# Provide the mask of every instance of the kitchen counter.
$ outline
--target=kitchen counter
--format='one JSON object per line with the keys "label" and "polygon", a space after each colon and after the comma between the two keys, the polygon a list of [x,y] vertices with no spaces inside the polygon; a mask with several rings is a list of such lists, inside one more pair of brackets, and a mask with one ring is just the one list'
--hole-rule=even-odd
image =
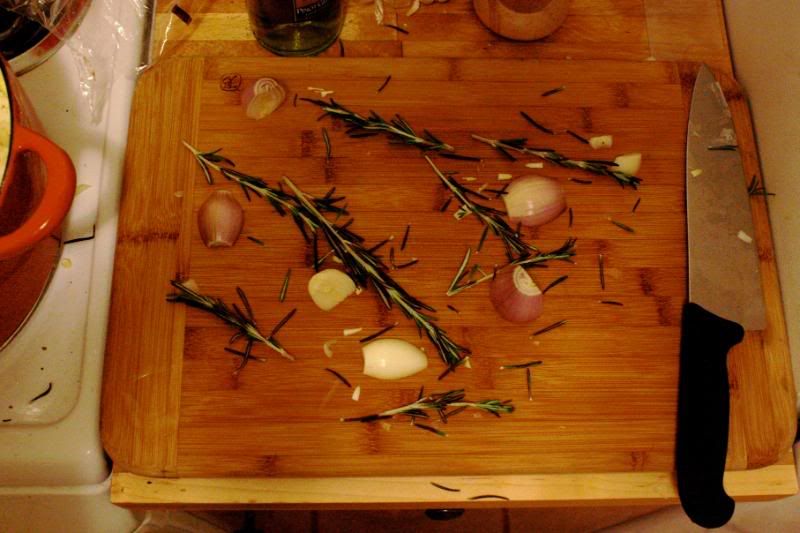
{"label": "kitchen counter", "polygon": [[[733,73],[721,5],[715,0],[674,2],[648,0],[610,1],[573,1],[566,24],[548,39],[533,43],[514,43],[497,39],[476,20],[469,2],[458,0],[424,7],[410,18],[404,16],[405,7],[392,11],[387,3],[385,22],[402,26],[409,31],[408,35],[375,24],[372,4],[351,3],[342,35],[343,47],[335,45],[323,55],[354,57],[473,58],[529,58],[553,60],[588,60],[705,62],[724,73]],[[404,507],[444,505],[523,505],[592,504],[613,502],[644,504],[677,502],[677,495],[671,474],[660,472],[632,472],[486,476],[455,476],[436,478],[441,484],[452,486],[469,485],[485,493],[499,493],[513,500],[470,502],[458,493],[446,493],[427,485],[430,480],[417,477],[273,478],[240,477],[232,478],[172,477],[168,471],[164,477],[138,476],[116,466],[112,481],[112,501],[125,506],[198,508],[287,507],[299,508],[364,507]],[[191,11],[192,25],[186,26],[166,13],[158,14],[156,36],[170,34],[164,49],[165,56],[264,57],[266,53],[251,38],[242,1],[199,3],[200,11]],[[738,499],[767,499],[790,495],[798,491],[792,453],[788,441],[784,452],[764,468],[728,471],[725,482],[729,493]],[[765,383],[760,386],[786,391],[788,405],[794,406],[794,387],[785,383]],[[772,355],[774,366],[788,365],[788,350],[782,349]],[[793,413],[781,412],[785,433],[793,433]],[[104,398],[105,417],[115,408]]]}

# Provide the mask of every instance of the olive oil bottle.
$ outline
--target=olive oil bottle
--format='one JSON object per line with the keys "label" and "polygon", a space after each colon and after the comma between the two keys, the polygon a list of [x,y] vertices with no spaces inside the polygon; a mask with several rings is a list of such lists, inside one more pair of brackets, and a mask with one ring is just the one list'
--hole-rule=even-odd
{"label": "olive oil bottle", "polygon": [[247,0],[247,5],[251,28],[256,39],[264,48],[278,55],[295,56],[314,55],[327,49],[338,37],[344,18],[344,0]]}

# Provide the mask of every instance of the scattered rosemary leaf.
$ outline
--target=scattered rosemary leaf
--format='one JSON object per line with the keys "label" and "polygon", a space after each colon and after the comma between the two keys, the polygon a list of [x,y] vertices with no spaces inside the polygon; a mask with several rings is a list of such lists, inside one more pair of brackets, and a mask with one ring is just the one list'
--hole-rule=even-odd
{"label": "scattered rosemary leaf", "polygon": [[30,404],[48,395],[52,390],[53,386],[52,382],[49,382],[47,387],[44,391],[37,395],[28,402]]}
{"label": "scattered rosemary leaf", "polygon": [[543,334],[552,330],[560,327],[566,324],[567,320],[562,320],[540,329],[532,333],[531,337],[534,337]]}
{"label": "scattered rosemary leaf", "polygon": [[401,251],[405,250],[407,244],[411,226],[409,223],[406,227],[403,238],[401,243],[400,248]]}
{"label": "scattered rosemary leaf", "polygon": [[592,184],[592,180],[576,178],[577,177],[569,177],[568,180],[579,184],[585,185]]}
{"label": "scattered rosemary leaf", "polygon": [[329,162],[331,154],[331,145],[328,133],[325,127],[322,127],[321,129],[323,140],[325,145],[326,153],[326,162]]}
{"label": "scattered rosemary leaf", "polygon": [[446,307],[457,314],[459,314],[460,313],[458,309],[453,306],[449,304]]}
{"label": "scattered rosemary leaf", "polygon": [[284,302],[286,297],[287,292],[290,280],[291,272],[291,268],[289,268],[286,273],[283,283],[280,290],[279,297],[279,302]]}
{"label": "scattered rosemary leaf", "polygon": [[622,306],[625,305],[621,302],[616,301],[612,300],[601,300],[600,303],[603,304],[618,306]]}
{"label": "scattered rosemary leaf", "polygon": [[342,40],[341,37],[338,41],[339,47],[340,57],[345,57],[345,48]]}
{"label": "scattered rosemary leaf", "polygon": [[382,92],[387,85],[388,85],[392,78],[392,75],[388,75],[385,79],[384,81],[377,90],[378,93]]}
{"label": "scattered rosemary leaf", "polygon": [[414,422],[413,425],[415,427],[435,434],[441,437],[447,437],[447,433],[431,426]]}
{"label": "scattered rosemary leaf", "polygon": [[439,484],[435,482],[430,482],[433,486],[442,490],[452,492],[460,492],[461,490],[462,489],[452,488]]}
{"label": "scattered rosemary leaf", "polygon": [[547,292],[554,287],[567,280],[568,279],[568,275],[564,275],[560,277],[553,281],[542,290],[543,294]]}
{"label": "scattered rosemary leaf", "polygon": [[631,227],[625,224],[610,218],[608,220],[613,224],[625,231],[631,233],[635,233],[635,230]]}
{"label": "scattered rosemary leaf", "polygon": [[708,146],[707,150],[712,151],[734,151],[738,150],[738,145],[724,144],[725,145]]}
{"label": "scattered rosemary leaf", "polygon": [[523,111],[520,111],[520,115],[522,116],[524,120],[537,129],[545,133],[550,135],[554,135],[554,131],[546,127],[539,123]]}
{"label": "scattered rosemary leaf", "polygon": [[510,501],[510,498],[501,495],[489,494],[485,494],[483,495],[478,495],[468,498],[471,500],[495,499],[505,500],[506,501]]}
{"label": "scattered rosemary leaf", "polygon": [[485,241],[488,234],[489,226],[485,225],[480,237],[478,244],[476,248],[476,252],[480,252],[483,246]]}
{"label": "scattered rosemary leaf", "polygon": [[389,331],[395,328],[398,324],[396,321],[395,323],[385,327],[375,333],[368,336],[364,337],[359,340],[359,343],[366,343],[375,339],[383,335]]}
{"label": "scattered rosemary leaf", "polygon": [[498,199],[507,194],[507,190],[510,184],[506,182],[501,189],[496,189],[490,188],[484,189],[484,192],[489,193],[494,193],[494,199]]}
{"label": "scattered rosemary leaf", "polygon": [[599,278],[601,290],[605,290],[605,286],[604,265],[604,254],[598,254],[598,264]]}
{"label": "scattered rosemary leaf", "polygon": [[480,157],[448,152],[440,152],[437,154],[441,157],[448,159],[470,161],[474,161],[479,162],[483,160]]}
{"label": "scattered rosemary leaf", "polygon": [[330,373],[336,377],[340,381],[349,388],[353,388],[351,384],[345,377],[335,370],[330,368],[325,368],[324,370]]}
{"label": "scattered rosemary leaf", "polygon": [[389,23],[383,25],[386,27],[391,28],[401,33],[408,35],[409,31],[399,26],[392,24],[387,24]]}
{"label": "scattered rosemary leaf", "polygon": [[265,242],[253,236],[247,236],[247,239],[263,247],[265,246]]}
{"label": "scattered rosemary leaf", "polygon": [[567,135],[568,134],[580,142],[584,144],[589,144],[589,140],[582,136],[570,130],[566,130]]}
{"label": "scattered rosemary leaf", "polygon": [[224,351],[243,358],[249,358],[257,361],[262,363],[267,361],[267,359],[263,357],[259,357],[253,356],[247,352],[243,352],[239,350],[233,349],[229,347],[224,347]]}
{"label": "scattered rosemary leaf", "polygon": [[751,196],[775,196],[775,193],[768,192],[766,188],[759,181],[756,175],[753,175],[752,179],[748,187],[748,194]]}
{"label": "scattered rosemary leaf", "polygon": [[439,211],[441,212],[445,212],[449,206],[453,199],[453,196],[450,196],[443,204],[440,208]]}
{"label": "scattered rosemary leaf", "polygon": [[641,201],[641,197],[640,199],[639,197],[633,206],[631,212],[634,213],[635,213]]}
{"label": "scattered rosemary leaf", "polygon": [[418,263],[420,259],[416,258],[412,258],[411,260],[405,263],[399,264],[395,266],[395,269],[398,270],[410,267]]}
{"label": "scattered rosemary leaf", "polygon": [[568,210],[569,220],[568,227],[570,227],[570,229],[573,225],[573,221],[574,215],[572,206],[571,208],[570,206]]}
{"label": "scattered rosemary leaf", "polygon": [[293,103],[293,107],[296,107],[297,105],[298,93],[296,93],[294,94]]}
{"label": "scattered rosemary leaf", "polygon": [[525,362],[527,363],[516,364],[504,365],[500,366],[500,370],[517,369],[523,369],[535,366],[538,366],[542,364],[542,360],[534,360],[536,361]]}
{"label": "scattered rosemary leaf", "polygon": [[526,367],[528,368],[525,368],[526,374],[526,381],[528,397],[528,401],[532,401],[533,400],[532,395],[532,373],[530,367]]}
{"label": "scattered rosemary leaf", "polygon": [[566,86],[562,85],[561,86],[548,90],[542,93],[541,96],[544,97],[550,96],[558,93],[566,89]]}
{"label": "scattered rosemary leaf", "polygon": [[278,322],[271,332],[270,336],[276,335],[285,324],[294,316],[298,309],[294,308],[288,313],[284,317],[280,322]]}

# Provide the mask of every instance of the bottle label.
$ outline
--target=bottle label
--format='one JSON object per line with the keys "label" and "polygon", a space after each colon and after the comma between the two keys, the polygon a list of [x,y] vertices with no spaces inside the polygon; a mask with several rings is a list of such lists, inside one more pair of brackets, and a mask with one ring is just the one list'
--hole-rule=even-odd
{"label": "bottle label", "polygon": [[332,0],[293,0],[294,4],[295,22],[301,22],[318,18],[320,14],[324,13],[331,8]]}

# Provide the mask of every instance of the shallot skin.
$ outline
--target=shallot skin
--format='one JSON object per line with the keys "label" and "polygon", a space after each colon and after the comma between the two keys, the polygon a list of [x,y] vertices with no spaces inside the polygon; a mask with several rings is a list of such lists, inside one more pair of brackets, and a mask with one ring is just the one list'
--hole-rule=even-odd
{"label": "shallot skin", "polygon": [[504,198],[507,213],[512,223],[520,222],[523,226],[530,227],[540,226],[553,220],[563,213],[567,207],[565,195],[563,188],[557,180],[548,177],[528,175],[516,179],[510,185]]}
{"label": "shallot skin", "polygon": [[543,311],[543,294],[522,267],[517,266],[514,270],[507,269],[498,273],[490,286],[490,299],[494,308],[502,318],[513,323],[528,323],[539,317]]}

